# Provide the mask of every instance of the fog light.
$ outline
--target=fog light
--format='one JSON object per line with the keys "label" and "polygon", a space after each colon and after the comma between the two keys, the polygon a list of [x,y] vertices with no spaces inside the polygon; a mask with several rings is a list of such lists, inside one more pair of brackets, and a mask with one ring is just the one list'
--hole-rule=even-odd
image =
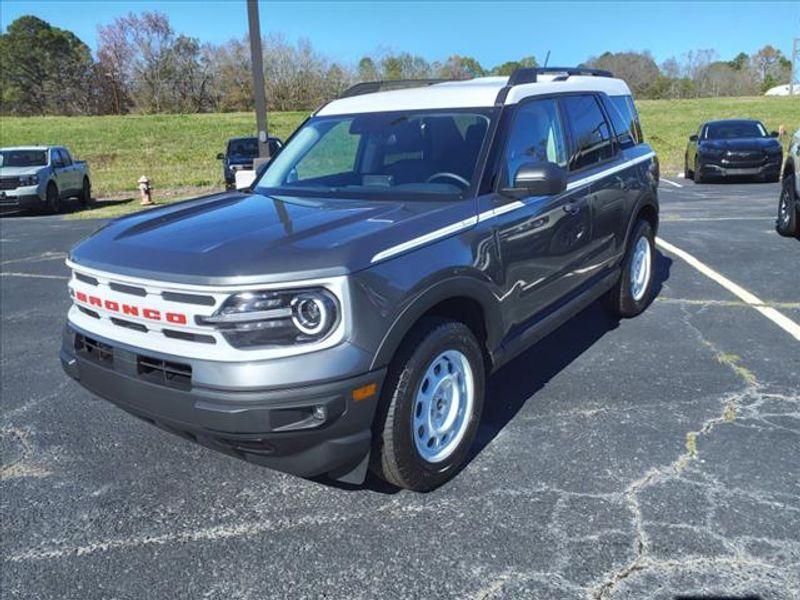
{"label": "fog light", "polygon": [[313,415],[314,419],[321,421],[325,420],[327,416],[327,408],[323,405],[316,405],[313,410]]}

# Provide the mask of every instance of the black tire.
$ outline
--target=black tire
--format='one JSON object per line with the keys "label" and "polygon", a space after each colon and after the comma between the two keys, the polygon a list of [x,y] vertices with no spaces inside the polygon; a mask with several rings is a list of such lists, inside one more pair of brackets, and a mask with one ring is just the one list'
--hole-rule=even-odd
{"label": "black tire", "polygon": [[[636,223],[631,234],[623,261],[621,275],[617,283],[606,295],[606,306],[613,315],[620,318],[630,318],[638,315],[645,310],[652,301],[654,292],[655,254],[654,234],[650,223],[642,219]],[[650,262],[649,273],[644,291],[637,299],[634,294],[631,274],[636,246],[643,237],[649,246],[649,258]]]}
{"label": "black tire", "polygon": [[61,208],[60,195],[57,187],[55,183],[51,181],[46,188],[46,210],[51,214],[56,214],[60,212]]}
{"label": "black tire", "polygon": [[90,205],[92,200],[91,193],[91,187],[89,179],[86,177],[84,177],[82,185],[81,191],[78,197],[79,201],[82,207],[86,207]]}
{"label": "black tire", "polygon": [[685,158],[684,179],[693,179],[694,177],[694,171],[690,169],[689,170],[688,161],[688,155],[686,155]]}
{"label": "black tire", "polygon": [[779,234],[786,237],[794,237],[800,235],[800,218],[798,215],[798,201],[796,193],[794,177],[797,175],[791,174],[784,178],[779,202],[778,213],[778,217],[776,221],[776,229]]}
{"label": "black tire", "polygon": [[705,180],[702,174],[701,166],[695,157],[694,165],[694,169],[692,172],[692,176],[695,184],[702,184]]}
{"label": "black tire", "polygon": [[[461,322],[438,318],[424,318],[412,331],[402,345],[390,365],[374,427],[374,447],[371,456],[371,470],[384,480],[396,486],[420,492],[433,490],[453,477],[463,468],[480,421],[485,393],[485,366],[482,348],[472,331]],[[449,455],[439,462],[430,462],[422,457],[412,436],[417,435],[412,422],[414,411],[419,411],[417,393],[424,382],[427,370],[442,352],[457,351],[467,359],[472,375],[474,393],[471,414],[465,415],[465,428],[460,440]]]}

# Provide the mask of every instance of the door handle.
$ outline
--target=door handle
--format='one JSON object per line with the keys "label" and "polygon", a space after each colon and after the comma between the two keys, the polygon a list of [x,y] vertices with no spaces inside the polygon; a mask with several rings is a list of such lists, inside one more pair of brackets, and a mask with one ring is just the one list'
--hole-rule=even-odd
{"label": "door handle", "polygon": [[563,205],[563,209],[567,214],[571,215],[575,215],[581,210],[577,203],[569,202],[567,204]]}

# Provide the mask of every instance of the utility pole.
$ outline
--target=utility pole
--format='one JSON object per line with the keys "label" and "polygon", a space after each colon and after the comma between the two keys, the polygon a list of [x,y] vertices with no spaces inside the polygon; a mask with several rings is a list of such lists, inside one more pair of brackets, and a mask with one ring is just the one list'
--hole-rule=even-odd
{"label": "utility pole", "polygon": [[247,0],[251,62],[255,103],[258,145],[258,157],[254,162],[253,168],[257,170],[259,165],[270,159],[268,139],[267,116],[263,62],[258,6],[258,0]]}
{"label": "utility pole", "polygon": [[789,92],[790,96],[794,95],[795,85],[800,85],[800,38],[793,38],[792,59],[792,68],[789,86]]}

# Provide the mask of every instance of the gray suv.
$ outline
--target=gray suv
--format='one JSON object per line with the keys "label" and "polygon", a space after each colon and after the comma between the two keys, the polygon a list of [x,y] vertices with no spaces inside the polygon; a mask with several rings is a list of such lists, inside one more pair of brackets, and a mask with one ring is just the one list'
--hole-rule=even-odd
{"label": "gray suv", "polygon": [[426,492],[453,477],[465,463],[481,417],[488,375],[600,297],[617,316],[632,317],[645,309],[653,295],[654,238],[658,225],[658,164],[652,149],[644,142],[628,85],[606,72],[583,69],[520,69],[510,77],[444,82],[360,86],[322,107],[299,127],[249,191],[219,194],[154,209],[112,221],[70,251],[70,309],[60,357],[66,372],[90,391],[153,424],[214,449],[304,477],[324,476],[349,483],[362,483],[369,469],[395,486]]}

